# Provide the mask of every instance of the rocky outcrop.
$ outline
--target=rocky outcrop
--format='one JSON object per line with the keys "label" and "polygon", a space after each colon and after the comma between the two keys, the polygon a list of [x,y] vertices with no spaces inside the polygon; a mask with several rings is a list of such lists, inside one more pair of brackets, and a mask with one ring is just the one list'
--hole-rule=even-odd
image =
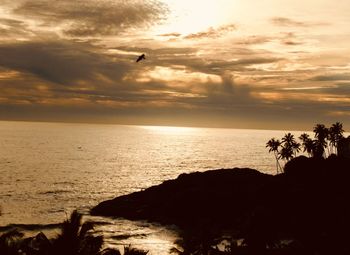
{"label": "rocky outcrop", "polygon": [[292,160],[285,166],[285,173],[275,176],[264,174],[252,169],[224,169],[200,173],[182,174],[177,179],[168,181],[142,191],[123,196],[101,203],[91,210],[91,214],[126,218],[134,220],[147,220],[170,224],[175,224],[186,229],[194,228],[199,225],[219,229],[231,229],[236,238],[243,238],[248,245],[255,247],[265,247],[272,244],[276,244],[276,240],[295,240],[304,246],[303,250],[321,251],[325,254],[333,254],[337,251],[341,254],[349,254],[347,233],[350,228],[350,160],[333,155],[326,159],[299,157]]}
{"label": "rocky outcrop", "polygon": [[169,180],[157,186],[151,187],[146,190],[115,198],[115,199],[103,202],[92,209],[91,213],[95,215],[122,217],[129,219],[141,219],[159,222],[169,224],[176,224],[181,226],[194,224],[199,221],[208,220],[213,221],[217,224],[228,224],[228,219],[239,218],[252,208],[257,202],[259,191],[263,187],[267,185],[273,180],[273,176],[267,175],[251,169],[222,169],[220,170],[213,170],[202,173],[198,172],[187,174],[181,174],[176,180]]}

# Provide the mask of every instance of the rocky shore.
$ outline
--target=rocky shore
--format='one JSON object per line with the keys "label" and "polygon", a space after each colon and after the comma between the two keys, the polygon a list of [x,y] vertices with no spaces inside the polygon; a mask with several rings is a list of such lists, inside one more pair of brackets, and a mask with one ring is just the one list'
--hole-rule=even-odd
{"label": "rocky shore", "polygon": [[219,231],[230,230],[231,235],[238,239],[243,239],[246,244],[252,247],[266,247],[280,244],[289,240],[302,246],[305,251],[313,251],[332,252],[336,251],[340,254],[349,254],[348,241],[348,232],[350,225],[350,160],[333,155],[325,159],[309,158],[302,156],[296,158],[287,163],[283,174],[275,175],[267,175],[252,169],[227,169],[215,170],[199,173],[182,174],[177,179],[167,181],[157,186],[151,187],[145,190],[116,198],[99,204],[90,211],[94,215],[99,215],[125,218],[135,220],[146,220],[169,224],[175,224],[183,229],[195,229],[201,226]]}

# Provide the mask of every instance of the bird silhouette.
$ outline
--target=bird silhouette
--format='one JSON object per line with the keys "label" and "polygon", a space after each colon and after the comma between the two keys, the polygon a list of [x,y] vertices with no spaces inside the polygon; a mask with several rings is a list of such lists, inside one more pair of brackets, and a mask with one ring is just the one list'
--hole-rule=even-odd
{"label": "bird silhouette", "polygon": [[143,54],[139,56],[138,57],[136,61],[136,62],[140,62],[141,60],[145,60],[146,59],[145,54]]}

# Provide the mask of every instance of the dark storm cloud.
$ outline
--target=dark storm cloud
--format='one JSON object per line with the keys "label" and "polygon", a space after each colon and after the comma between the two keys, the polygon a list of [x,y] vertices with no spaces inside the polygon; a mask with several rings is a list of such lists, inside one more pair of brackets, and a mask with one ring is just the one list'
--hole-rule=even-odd
{"label": "dark storm cloud", "polygon": [[125,31],[130,28],[151,25],[165,17],[167,10],[165,5],[157,1],[145,1],[137,0],[125,1],[119,0],[113,1],[101,0],[97,1],[89,0],[84,1],[80,0],[73,1],[69,0],[62,0],[53,2],[50,0],[40,0],[32,1],[24,0],[14,11],[15,14],[31,18],[42,23],[40,25],[49,26],[62,26],[64,31],[68,35],[81,37],[88,36],[115,35]]}
{"label": "dark storm cloud", "polygon": [[205,31],[200,32],[196,33],[190,34],[184,37],[186,39],[203,39],[210,38],[214,39],[219,37],[224,36],[233,31],[236,30],[236,25],[232,24],[227,25],[221,26],[217,28],[212,28],[212,27]]}

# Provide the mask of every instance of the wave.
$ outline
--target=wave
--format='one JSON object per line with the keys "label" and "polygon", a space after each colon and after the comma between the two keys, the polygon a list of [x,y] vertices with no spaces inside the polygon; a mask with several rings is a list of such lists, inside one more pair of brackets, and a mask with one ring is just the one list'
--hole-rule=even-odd
{"label": "wave", "polygon": [[110,237],[111,239],[118,240],[123,240],[131,238],[146,238],[147,236],[147,234],[122,234],[118,235],[114,235]]}
{"label": "wave", "polygon": [[61,223],[54,223],[52,224],[11,224],[4,226],[0,226],[0,232],[6,232],[15,229],[27,231],[32,231],[49,230],[59,228],[61,225]]}
{"label": "wave", "polygon": [[50,191],[46,191],[40,192],[37,194],[44,195],[53,194],[68,193],[73,192],[69,190],[52,190]]}

